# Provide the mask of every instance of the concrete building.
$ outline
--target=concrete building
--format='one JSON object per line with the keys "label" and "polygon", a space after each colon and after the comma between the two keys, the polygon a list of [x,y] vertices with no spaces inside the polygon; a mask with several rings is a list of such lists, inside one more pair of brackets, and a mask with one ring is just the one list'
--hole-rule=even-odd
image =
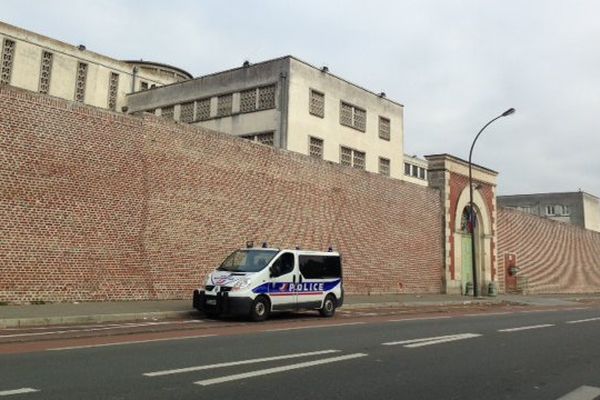
{"label": "concrete building", "polygon": [[403,130],[403,105],[386,98],[385,93],[374,93],[330,73],[327,67],[317,68],[290,55],[256,64],[245,63],[241,67],[146,91],[133,93],[128,96],[129,112],[151,112],[180,122],[192,124],[239,136],[262,143],[399,179],[404,179]]}
{"label": "concrete building", "polygon": [[408,156],[410,155],[404,155],[404,179],[411,182],[425,186],[429,185],[428,184],[428,161],[423,159],[418,158],[416,155]]}
{"label": "concrete building", "polygon": [[75,46],[4,23],[0,22],[1,69],[0,74],[0,84],[7,84],[21,88],[120,112],[126,104],[126,94],[133,92],[178,82],[192,78],[190,74],[178,68],[164,64],[141,61],[120,61],[88,50],[82,45]]}
{"label": "concrete building", "polygon": [[600,232],[600,203],[599,198],[583,191],[577,192],[553,193],[524,194],[503,196],[497,196],[499,206],[513,209],[534,215],[576,225],[586,229]]}

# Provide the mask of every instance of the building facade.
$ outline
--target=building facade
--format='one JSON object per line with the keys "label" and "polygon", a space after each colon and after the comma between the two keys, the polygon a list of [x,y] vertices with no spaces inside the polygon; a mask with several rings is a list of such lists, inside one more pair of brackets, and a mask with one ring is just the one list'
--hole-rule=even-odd
{"label": "building facade", "polygon": [[73,100],[94,106],[120,112],[126,105],[126,94],[193,78],[190,74],[178,68],[163,64],[141,61],[121,61],[87,50],[84,45],[75,46],[4,23],[0,22],[0,37],[1,61],[0,84],[5,84],[69,100]]}
{"label": "building facade", "polygon": [[545,218],[561,222],[568,223],[590,230],[600,232],[600,198],[585,192],[580,191],[579,192],[547,193],[510,195],[504,196],[498,196],[498,204],[501,206]]}
{"label": "building facade", "polygon": [[192,124],[242,137],[265,144],[399,179],[404,178],[403,137],[403,106],[386,98],[384,93],[374,93],[330,73],[327,67],[317,68],[292,56],[288,56],[255,64],[246,63],[241,67],[146,91],[133,93],[128,96],[128,106],[131,113],[148,112],[184,123]]}
{"label": "building facade", "polygon": [[428,184],[428,161],[417,157],[416,155],[410,156],[405,154],[404,159],[404,180],[412,182],[420,185],[427,186]]}

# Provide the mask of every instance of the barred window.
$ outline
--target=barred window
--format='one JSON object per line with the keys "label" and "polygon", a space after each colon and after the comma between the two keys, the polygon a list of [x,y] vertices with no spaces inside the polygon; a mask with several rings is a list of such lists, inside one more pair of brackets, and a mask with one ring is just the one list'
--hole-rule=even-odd
{"label": "barred window", "polygon": [[197,101],[196,116],[196,120],[199,121],[206,120],[210,118],[211,104],[211,98],[201,100]]}
{"label": "barred window", "polygon": [[79,61],[77,69],[76,81],[75,90],[75,100],[79,102],[84,102],[85,96],[86,83],[87,79],[88,64]]}
{"label": "barred window", "polygon": [[324,94],[314,90],[310,90],[309,109],[309,113],[316,116],[323,118],[324,116]]}
{"label": "barred window", "polygon": [[161,117],[170,119],[174,119],[174,106],[169,106],[161,108]]}
{"label": "barred window", "polygon": [[232,94],[227,94],[225,95],[219,96],[218,99],[217,116],[221,117],[223,116],[227,116],[232,114]]}
{"label": "barred window", "polygon": [[240,112],[248,112],[255,111],[256,107],[257,93],[257,88],[252,88],[254,89],[245,90],[240,93]]}
{"label": "barred window", "polygon": [[365,110],[344,102],[342,102],[340,108],[340,124],[365,132],[366,128],[366,112]]}
{"label": "barred window", "polygon": [[258,88],[258,105],[257,109],[260,110],[275,108],[275,85],[269,85],[271,86],[266,86]]}
{"label": "barred window", "polygon": [[41,65],[40,69],[39,92],[43,94],[48,94],[49,92],[50,83],[53,61],[53,53],[47,51],[43,51],[42,54]]}
{"label": "barred window", "polygon": [[351,166],[358,169],[365,169],[365,163],[366,153],[360,151],[345,147],[341,147],[340,162],[342,165]]}
{"label": "barred window", "polygon": [[108,108],[111,110],[116,110],[119,79],[119,74],[112,72],[111,71],[109,81],[109,87]]}
{"label": "barred window", "polygon": [[275,145],[274,144],[274,132],[267,132],[265,133],[264,133],[245,135],[240,136],[245,139],[263,144],[271,146]]}
{"label": "barred window", "polygon": [[379,119],[379,138],[389,141],[391,136],[390,133],[390,120],[386,118],[380,116]]}
{"label": "barred window", "polygon": [[194,118],[194,102],[189,102],[181,104],[180,111],[180,119],[179,117],[180,122],[189,123],[193,122]]}
{"label": "barred window", "polygon": [[386,176],[390,176],[390,160],[385,158],[379,157],[379,173]]}
{"label": "barred window", "polygon": [[316,158],[323,159],[323,147],[324,141],[321,139],[314,137],[310,137],[309,140],[309,155],[312,157]]}
{"label": "barred window", "polygon": [[15,41],[9,39],[5,39],[3,43],[2,56],[2,62],[0,80],[0,84],[10,84],[16,43]]}

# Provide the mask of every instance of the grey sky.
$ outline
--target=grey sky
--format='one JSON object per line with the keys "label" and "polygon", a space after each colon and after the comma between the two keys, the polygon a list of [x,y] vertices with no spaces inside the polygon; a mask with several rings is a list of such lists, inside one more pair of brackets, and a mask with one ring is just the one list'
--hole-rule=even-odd
{"label": "grey sky", "polygon": [[425,0],[405,1],[148,1],[54,1],[3,0],[1,20],[73,44],[83,43],[91,50],[121,59],[143,59],[168,63],[187,70],[196,76],[240,65],[246,59],[255,62],[288,54],[292,54],[317,66],[328,65],[332,72],[374,91],[385,91],[389,97],[405,105],[405,151],[410,154],[450,153],[466,159],[473,136],[489,120],[510,107],[516,107],[517,113],[490,126],[475,148],[474,161],[500,172],[499,189],[500,194],[583,190],[600,196],[600,132],[598,120],[600,109],[600,1],[530,1],[520,0],[492,1]]}

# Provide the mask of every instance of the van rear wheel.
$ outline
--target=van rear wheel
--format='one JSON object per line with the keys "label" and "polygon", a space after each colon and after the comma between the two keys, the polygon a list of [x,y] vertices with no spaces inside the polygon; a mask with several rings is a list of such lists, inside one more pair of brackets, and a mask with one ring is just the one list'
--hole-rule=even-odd
{"label": "van rear wheel", "polygon": [[323,303],[322,307],[319,311],[321,316],[326,317],[333,317],[337,306],[337,302],[335,296],[331,294],[327,295]]}
{"label": "van rear wheel", "polygon": [[255,322],[263,321],[267,319],[270,311],[270,303],[268,299],[263,296],[258,296],[253,302],[251,306],[250,313],[250,319]]}

